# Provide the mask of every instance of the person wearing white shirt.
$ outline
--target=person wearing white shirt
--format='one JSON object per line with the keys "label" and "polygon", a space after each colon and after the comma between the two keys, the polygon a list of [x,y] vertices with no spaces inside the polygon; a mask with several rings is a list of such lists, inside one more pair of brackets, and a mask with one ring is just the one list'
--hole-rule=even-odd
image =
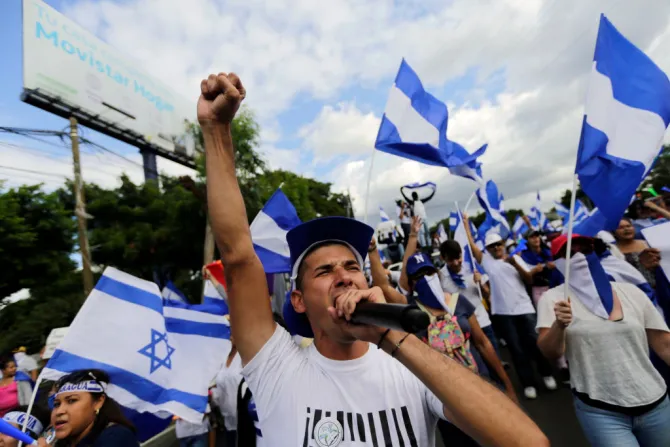
{"label": "person wearing white shirt", "polygon": [[202,81],[198,109],[198,118],[203,132],[206,154],[208,205],[211,223],[227,279],[232,332],[243,363],[242,375],[252,392],[265,444],[275,447],[306,445],[336,447],[369,445],[406,446],[434,446],[437,420],[445,417],[482,444],[505,446],[548,446],[547,438],[522,410],[501,392],[454,361],[432,349],[413,335],[368,325],[350,324],[351,316],[360,301],[385,303],[381,289],[368,287],[362,271],[364,261],[374,230],[362,222],[342,217],[321,218],[299,225],[286,233],[292,269],[293,293],[284,306],[284,318],[289,328],[302,336],[314,336],[314,343],[304,350],[296,345],[288,332],[273,321],[263,267],[254,250],[243,200],[236,177],[231,122],[246,92],[237,75],[221,73]]}
{"label": "person wearing white shirt", "polygon": [[444,291],[451,294],[458,293],[469,301],[475,308],[475,315],[482,330],[490,341],[499,357],[500,355],[497,338],[493,329],[489,314],[481,300],[489,301],[490,297],[490,289],[488,283],[488,275],[482,275],[475,269],[474,273],[468,269],[467,273],[464,273],[463,264],[463,253],[462,248],[458,242],[453,240],[447,240],[440,245],[440,254],[445,264],[440,270],[441,285]]}
{"label": "person wearing white shirt", "polygon": [[491,288],[491,311],[500,335],[507,343],[515,369],[524,389],[524,394],[527,399],[535,399],[537,395],[536,385],[532,365],[534,361],[547,389],[554,390],[558,387],[552,375],[552,369],[550,364],[537,347],[536,319],[535,311],[525,285],[532,283],[532,271],[519,256],[507,256],[504,242],[498,233],[487,233],[485,240],[485,254],[478,248],[470,231],[468,216],[463,214],[464,225],[473,255],[488,274]]}
{"label": "person wearing white shirt", "polygon": [[412,204],[413,216],[418,217],[422,220],[422,225],[419,234],[419,243],[422,247],[426,247],[429,245],[428,240],[428,234],[429,232],[427,224],[427,216],[424,204],[419,198],[417,192],[413,192],[412,197],[413,201]]}
{"label": "person wearing white shirt", "polygon": [[236,441],[237,421],[238,417],[237,410],[237,395],[239,386],[242,379],[241,371],[242,367],[241,359],[234,343],[234,337],[231,336],[231,349],[224,364],[214,380],[216,385],[213,391],[212,396],[214,404],[218,407],[224,422],[225,430],[224,436],[226,440],[226,445],[235,445]]}
{"label": "person wearing white shirt", "polygon": [[[208,415],[207,413],[202,421],[197,423],[194,423],[178,418],[175,423],[175,432],[177,439],[178,437],[180,447],[207,447],[209,443],[209,437],[210,425]],[[209,404],[206,412],[209,413]]]}

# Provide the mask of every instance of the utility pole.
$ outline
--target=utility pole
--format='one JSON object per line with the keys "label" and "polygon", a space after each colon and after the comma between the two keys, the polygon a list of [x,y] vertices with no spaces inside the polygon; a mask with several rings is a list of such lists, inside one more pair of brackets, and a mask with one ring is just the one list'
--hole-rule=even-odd
{"label": "utility pole", "polygon": [[75,215],[77,219],[80,250],[82,259],[82,268],[84,292],[87,297],[93,288],[93,278],[91,268],[91,264],[90,253],[87,234],[87,225],[86,220],[89,216],[86,212],[82,178],[80,164],[79,143],[76,118],[70,117],[70,134],[72,147],[74,174]]}

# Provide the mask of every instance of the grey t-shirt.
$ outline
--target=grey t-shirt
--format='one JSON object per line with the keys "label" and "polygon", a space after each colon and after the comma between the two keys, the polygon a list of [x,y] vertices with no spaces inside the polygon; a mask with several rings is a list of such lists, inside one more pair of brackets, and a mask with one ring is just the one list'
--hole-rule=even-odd
{"label": "grey t-shirt", "polygon": [[[623,320],[614,322],[602,319],[591,312],[577,299],[571,299],[573,320],[566,330],[566,356],[570,366],[572,388],[578,392],[587,394],[590,398],[610,404],[625,407],[634,407],[650,404],[661,398],[666,391],[666,383],[650,361],[646,329],[654,329],[670,332],[665,322],[648,297],[635,286],[630,284],[612,282],[613,289],[619,298],[623,313]],[[564,299],[564,285],[549,290],[539,299],[537,311],[537,328],[550,328],[555,320],[554,306],[556,302]]]}

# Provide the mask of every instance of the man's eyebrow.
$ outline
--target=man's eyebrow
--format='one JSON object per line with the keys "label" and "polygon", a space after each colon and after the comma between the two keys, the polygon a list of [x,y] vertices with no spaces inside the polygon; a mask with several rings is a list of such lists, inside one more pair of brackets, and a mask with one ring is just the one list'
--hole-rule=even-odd
{"label": "man's eyebrow", "polygon": [[[337,264],[337,262],[335,262],[331,263],[323,264],[314,268],[314,272],[317,273],[323,271],[329,271],[333,269]],[[343,266],[347,267],[353,265],[359,265],[358,261],[357,261],[353,259],[350,259],[343,262]]]}

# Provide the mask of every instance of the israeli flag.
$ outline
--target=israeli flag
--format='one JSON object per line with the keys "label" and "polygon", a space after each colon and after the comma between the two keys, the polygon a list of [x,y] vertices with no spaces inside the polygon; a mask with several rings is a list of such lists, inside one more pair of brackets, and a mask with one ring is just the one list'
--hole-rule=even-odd
{"label": "israeli flag", "polygon": [[182,292],[178,290],[172,281],[168,281],[162,291],[162,296],[166,303],[169,302],[185,304],[189,304],[188,300]]}
{"label": "israeli flag", "polygon": [[518,237],[527,233],[529,229],[528,226],[524,220],[521,216],[517,216],[512,228],[512,233]]}
{"label": "israeli flag", "polygon": [[[502,213],[500,206],[500,195],[497,186],[493,180],[489,180],[486,185],[477,189],[476,194],[480,204],[493,221],[501,226],[501,230],[505,229],[508,234],[511,230],[508,222]],[[501,232],[501,236],[506,237],[502,232]]]}
{"label": "israeli flag", "polygon": [[437,234],[438,240],[440,244],[448,240],[448,236],[445,230],[443,223],[441,222],[438,226],[437,230]]}
{"label": "israeli flag", "polygon": [[286,238],[287,232],[301,223],[294,206],[282,191],[278,189],[267,202],[255,218],[250,227],[251,235],[254,247],[266,273],[283,273],[291,271],[290,258],[290,253]]}
{"label": "israeli flag", "polygon": [[228,300],[227,295],[222,285],[218,290],[210,280],[206,280],[203,296],[203,310],[218,315],[228,315],[229,313]]}
{"label": "israeli flag", "polygon": [[380,216],[381,222],[386,222],[390,221],[390,219],[388,215],[383,209],[380,205],[379,210],[380,208]]}
{"label": "israeli flag", "polygon": [[93,368],[104,370],[112,379],[106,392],[120,404],[139,412],[147,412],[165,417],[176,415],[190,422],[197,423],[202,421],[208,403],[208,388],[224,361],[230,345],[230,328],[224,316],[200,311],[200,305],[193,305],[186,308],[165,306],[157,285],[140,279],[113,268],[108,267],[79,311],[65,337],[41,374],[46,378],[54,379],[76,370]]}
{"label": "israeli flag", "polygon": [[375,148],[384,152],[430,165],[448,167],[453,174],[475,179],[481,178],[481,168],[476,159],[486,151],[486,144],[473,154],[469,154],[466,149],[457,143],[447,140],[448,111],[446,105],[425,90],[419,78],[407,62],[403,59],[391,90],[375,143]]}
{"label": "israeli flag", "polygon": [[576,169],[583,189],[610,224],[614,226],[625,212],[635,191],[650,169],[661,148],[664,135],[670,121],[670,80],[646,55],[620,34],[605,16],[601,15],[593,65],[590,78]]}

